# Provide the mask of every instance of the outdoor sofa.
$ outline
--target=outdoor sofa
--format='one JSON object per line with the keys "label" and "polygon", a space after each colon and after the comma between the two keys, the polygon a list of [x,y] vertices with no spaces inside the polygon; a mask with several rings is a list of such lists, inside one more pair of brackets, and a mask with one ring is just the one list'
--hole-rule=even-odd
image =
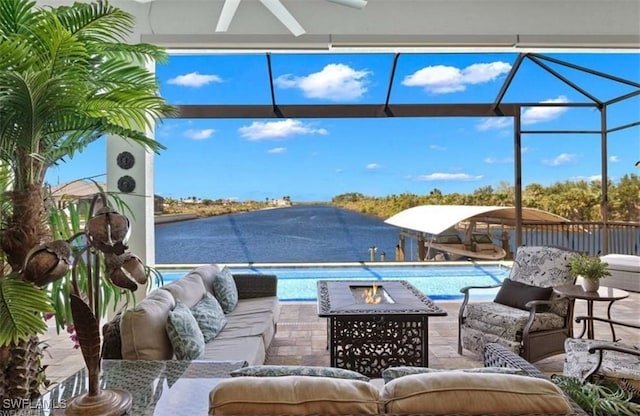
{"label": "outdoor sofa", "polygon": [[[350,371],[321,367],[258,366],[236,370],[232,373],[240,372],[239,376],[221,380],[214,386],[209,396],[209,415],[323,415],[471,415],[588,415],[583,410],[531,364],[501,345],[489,342],[484,349],[484,364],[491,373],[438,370],[400,376],[381,386],[359,378]],[[278,374],[274,375],[260,371],[261,367]],[[497,371],[505,368],[517,370],[508,373]],[[311,370],[313,375],[302,375]]]}
{"label": "outdoor sofa", "polygon": [[[198,267],[179,279],[150,292],[147,297],[122,313],[103,327],[104,342],[103,349],[103,359],[145,360],[165,360],[178,359],[187,360],[246,361],[248,365],[264,364],[267,349],[275,335],[280,312],[280,307],[277,296],[277,279],[276,275],[254,274],[231,274],[228,268],[212,264]],[[207,303],[202,317],[196,312],[196,305],[206,299]],[[210,327],[200,329],[201,320]],[[200,346],[201,337],[206,341]],[[208,307],[212,302],[215,307]],[[197,326],[193,327],[194,318]]]}
{"label": "outdoor sofa", "polygon": [[637,292],[640,292],[640,256],[635,255],[613,254],[610,254],[601,256],[601,261],[608,263],[608,271],[612,274],[603,283],[603,285],[620,289]]}

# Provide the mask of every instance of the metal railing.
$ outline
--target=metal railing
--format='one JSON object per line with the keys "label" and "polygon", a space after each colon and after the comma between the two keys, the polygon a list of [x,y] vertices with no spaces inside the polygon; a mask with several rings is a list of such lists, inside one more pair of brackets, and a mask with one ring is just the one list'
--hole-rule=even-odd
{"label": "metal railing", "polygon": [[524,245],[539,245],[563,247],[592,255],[602,255],[610,253],[640,255],[640,223],[620,222],[607,222],[606,233],[603,222],[539,223],[531,223],[523,222],[522,241]]}

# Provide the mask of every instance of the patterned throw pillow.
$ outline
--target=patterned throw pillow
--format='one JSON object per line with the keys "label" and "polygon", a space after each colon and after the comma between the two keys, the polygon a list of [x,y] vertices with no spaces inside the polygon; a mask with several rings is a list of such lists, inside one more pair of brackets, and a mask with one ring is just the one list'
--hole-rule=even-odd
{"label": "patterned throw pillow", "polygon": [[349,379],[365,381],[369,381],[369,378],[357,372],[349,370],[330,367],[308,366],[267,365],[260,365],[258,366],[249,366],[232,371],[230,374],[233,377],[245,376],[260,377],[289,376],[293,375],[300,376],[328,377],[333,378]]}
{"label": "patterned throw pillow", "polygon": [[195,318],[188,307],[184,303],[177,301],[174,310],[170,311],[167,320],[166,327],[169,338],[173,348],[177,360],[192,360],[200,358],[204,352],[205,343],[203,335]]}
{"label": "patterned throw pillow", "polygon": [[441,372],[449,372],[453,371],[457,372],[476,373],[492,373],[518,375],[528,375],[525,371],[520,369],[505,367],[484,367],[464,369],[436,369],[425,367],[419,367],[402,366],[398,367],[391,367],[382,371],[382,375],[385,384],[394,379],[407,375],[428,373]]}
{"label": "patterned throw pillow", "polygon": [[207,292],[202,299],[191,308],[191,312],[195,318],[204,338],[204,342],[206,343],[214,339],[227,323],[227,321],[221,306],[214,296]]}
{"label": "patterned throw pillow", "polygon": [[235,281],[229,269],[225,265],[219,273],[214,276],[213,283],[214,295],[225,313],[230,313],[236,308],[238,301],[238,293]]}

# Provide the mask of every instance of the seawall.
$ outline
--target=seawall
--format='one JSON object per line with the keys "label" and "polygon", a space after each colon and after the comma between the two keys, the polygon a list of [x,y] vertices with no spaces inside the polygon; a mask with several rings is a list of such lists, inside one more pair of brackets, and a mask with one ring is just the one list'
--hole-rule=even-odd
{"label": "seawall", "polygon": [[160,224],[180,221],[191,220],[199,218],[197,214],[167,214],[165,215],[158,215],[154,217],[155,224]]}

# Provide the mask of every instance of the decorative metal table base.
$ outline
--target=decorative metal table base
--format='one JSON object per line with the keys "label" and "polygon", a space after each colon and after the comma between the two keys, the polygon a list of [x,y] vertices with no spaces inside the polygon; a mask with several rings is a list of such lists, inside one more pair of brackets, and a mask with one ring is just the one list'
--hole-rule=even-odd
{"label": "decorative metal table base", "polygon": [[336,317],[329,318],[330,355],[331,366],[356,371],[369,377],[381,377],[381,372],[385,369],[392,366],[428,366],[428,322],[426,317],[416,316],[390,315],[386,316],[372,315],[370,316]]}
{"label": "decorative metal table base", "polygon": [[86,393],[71,399],[66,405],[66,409],[59,409],[54,415],[63,415],[69,416],[73,415],[86,416],[98,415],[105,416],[118,416],[129,415],[133,404],[132,396],[128,391],[120,389],[113,389],[109,390],[101,390],[99,394],[94,396],[90,396]]}
{"label": "decorative metal table base", "polygon": [[380,377],[383,370],[391,366],[428,366],[428,320],[430,316],[446,316],[447,313],[436,305],[418,289],[406,281],[398,280],[385,281],[351,280],[321,280],[317,282],[318,288],[318,315],[329,319],[328,332],[331,366],[357,371],[369,377]]}

